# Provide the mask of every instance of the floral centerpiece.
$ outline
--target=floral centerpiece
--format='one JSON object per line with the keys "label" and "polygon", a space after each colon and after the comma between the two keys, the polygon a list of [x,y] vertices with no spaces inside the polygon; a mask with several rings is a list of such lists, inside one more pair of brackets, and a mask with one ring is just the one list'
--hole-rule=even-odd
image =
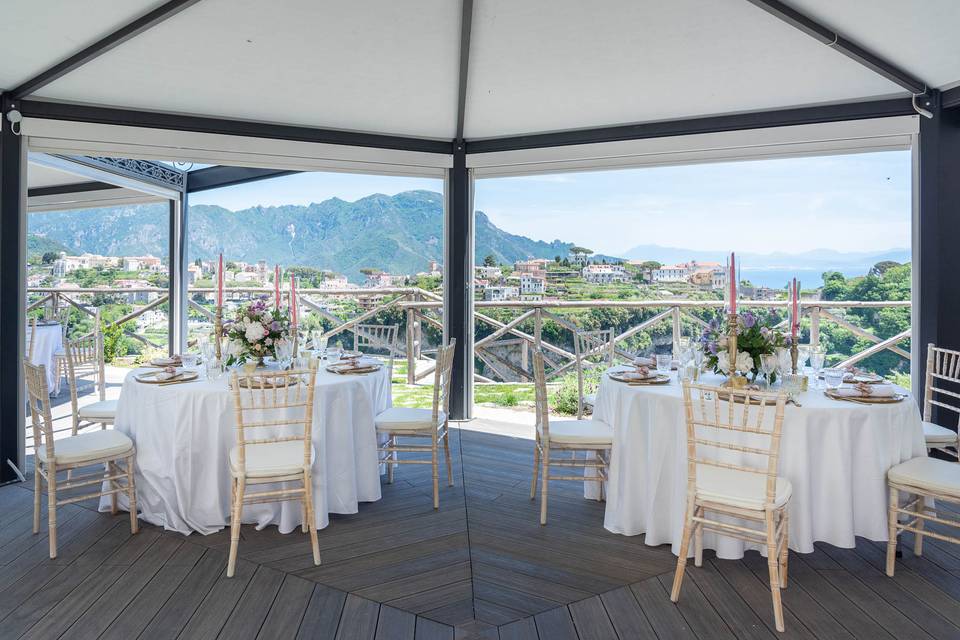
{"label": "floral centerpiece", "polygon": [[268,307],[265,300],[260,299],[238,309],[234,318],[226,328],[228,355],[227,364],[254,361],[262,363],[265,356],[276,356],[276,350],[278,346],[292,339],[289,310]]}
{"label": "floral centerpiece", "polygon": [[[775,316],[762,317],[749,311],[739,314],[734,314],[723,319],[713,318],[700,338],[706,357],[706,363],[714,372],[730,376],[737,375],[751,376],[751,381],[755,381],[761,370],[761,356],[767,354],[776,354],[777,350],[786,346],[787,340],[782,333],[773,328],[778,320]],[[728,340],[730,333],[730,322],[732,317],[736,317],[737,352],[734,356],[728,353]],[[769,383],[776,381],[776,371],[770,374]]]}

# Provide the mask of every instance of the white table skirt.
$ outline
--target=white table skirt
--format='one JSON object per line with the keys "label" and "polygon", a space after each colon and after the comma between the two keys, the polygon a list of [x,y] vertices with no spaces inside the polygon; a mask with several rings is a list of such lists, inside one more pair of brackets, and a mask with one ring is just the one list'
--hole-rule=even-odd
{"label": "white table skirt", "polygon": [[[792,482],[793,492],[789,507],[789,547],[798,552],[813,552],[815,540],[850,549],[855,546],[855,535],[883,542],[887,537],[887,506],[886,471],[895,464],[926,453],[919,411],[912,396],[897,404],[868,406],[830,400],[813,388],[798,397],[802,407],[787,405],[782,429],[779,474]],[[614,440],[606,492],[605,529],[625,535],[646,534],[646,545],[672,544],[673,553],[678,554],[686,505],[687,460],[686,431],[681,388],[675,374],[669,386],[630,386],[602,377],[593,417],[614,426]],[[759,548],[705,531],[704,546],[715,550],[720,558],[739,559],[746,548]],[[720,377],[707,375],[703,384],[720,384]],[[586,495],[593,498],[595,483],[586,483]]]}
{"label": "white table skirt", "polygon": [[56,352],[63,348],[62,329],[60,323],[37,325],[32,363],[36,365],[44,365],[46,369],[48,389],[52,394],[57,385],[58,377],[54,361]]}
{"label": "white table skirt", "polygon": [[[231,486],[228,455],[237,440],[233,401],[226,378],[166,386],[139,383],[132,378],[139,370],[128,373],[123,386],[114,427],[132,437],[137,447],[136,472],[138,508],[145,521],[186,534],[195,531],[208,535],[229,525]],[[356,514],[359,503],[381,499],[374,416],[391,405],[391,390],[387,367],[368,375],[341,375],[318,371],[314,405],[312,443],[318,455],[313,468],[314,504],[318,529],[329,525],[329,513]],[[276,524],[283,534],[291,531],[303,522],[299,501],[245,505],[241,521],[263,527]],[[100,505],[101,511],[109,509],[109,498],[103,498]],[[126,499],[121,497],[120,504],[127,509]],[[256,490],[266,490],[268,485],[259,485]]]}

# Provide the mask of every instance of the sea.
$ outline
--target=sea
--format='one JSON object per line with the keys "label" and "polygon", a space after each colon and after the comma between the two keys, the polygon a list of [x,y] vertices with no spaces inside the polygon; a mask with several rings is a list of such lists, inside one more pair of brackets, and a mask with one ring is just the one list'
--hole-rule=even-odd
{"label": "sea", "polygon": [[[743,268],[740,274],[740,279],[749,281],[756,286],[775,288],[785,288],[790,280],[795,277],[800,281],[803,289],[814,289],[823,286],[823,269],[804,269],[800,268],[786,269]],[[833,269],[829,270],[838,271],[846,277],[856,277],[865,275],[870,267],[866,266]]]}

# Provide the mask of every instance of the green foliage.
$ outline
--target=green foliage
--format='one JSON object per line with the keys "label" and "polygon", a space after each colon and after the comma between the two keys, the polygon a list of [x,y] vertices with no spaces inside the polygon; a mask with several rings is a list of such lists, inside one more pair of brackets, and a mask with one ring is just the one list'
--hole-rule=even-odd
{"label": "green foliage", "polygon": [[104,322],[102,327],[102,331],[104,343],[104,359],[106,363],[112,363],[116,357],[127,355],[127,348],[126,339],[124,335],[124,325],[108,324]]}
{"label": "green foliage", "polygon": [[[577,375],[575,371],[566,374],[560,378],[559,383],[551,398],[553,410],[563,415],[576,415],[578,410],[579,392]],[[602,369],[598,367],[584,372],[584,393],[592,393],[599,385]]]}

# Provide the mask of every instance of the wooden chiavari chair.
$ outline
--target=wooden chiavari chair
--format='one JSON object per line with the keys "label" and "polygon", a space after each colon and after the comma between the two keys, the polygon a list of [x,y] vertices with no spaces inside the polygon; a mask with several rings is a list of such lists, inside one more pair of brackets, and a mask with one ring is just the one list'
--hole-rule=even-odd
{"label": "wooden chiavari chair", "polygon": [[[378,434],[386,437],[386,442],[378,448],[380,462],[387,465],[388,482],[393,483],[394,466],[400,464],[428,464],[432,465],[433,497],[434,510],[439,508],[439,444],[443,443],[448,485],[453,487],[452,464],[448,437],[449,387],[455,353],[456,340],[452,340],[447,346],[438,347],[434,375],[433,401],[431,409],[399,407],[391,407],[378,415],[375,422]],[[401,458],[396,454],[430,452],[430,460]],[[397,441],[401,437],[405,439],[418,438],[430,438],[430,444],[416,444]]]}
{"label": "wooden chiavari chair", "polygon": [[[54,357],[53,364],[55,369],[56,381],[54,392],[59,397],[61,384],[61,380],[68,378],[69,373],[67,361],[66,346],[69,336],[69,323],[70,311],[69,307],[63,307],[58,314],[58,320],[61,326],[61,342],[62,346],[54,352]],[[95,317],[95,326],[100,327],[98,308]]]}
{"label": "wooden chiavari chair", "polygon": [[[234,577],[243,505],[300,500],[302,513],[302,532],[309,533],[315,566],[321,563],[313,501],[312,468],[316,456],[312,441],[313,410],[316,374],[316,363],[309,368],[249,375],[233,374],[231,378],[238,442],[231,450],[229,456],[231,476],[231,542],[226,576]],[[283,487],[250,492],[248,486],[284,482]]]}
{"label": "wooden chiavari chair", "polygon": [[[671,596],[673,603],[678,601],[686,565],[691,535],[694,539],[695,566],[702,566],[703,530],[764,545],[766,549],[776,628],[781,633],[784,629],[780,589],[787,586],[788,536],[788,503],[793,491],[789,480],[777,476],[781,433],[786,396],[747,390],[734,390],[684,382],[683,391],[687,430],[688,483],[687,488],[687,509]],[[751,522],[733,524],[730,517]],[[714,455],[706,455],[701,449],[711,450]]]}
{"label": "wooden chiavari chair", "polygon": [[[538,477],[542,474],[540,524],[545,525],[547,521],[547,512],[549,480],[596,481],[600,487],[598,499],[603,500],[603,490],[609,464],[609,456],[613,441],[613,429],[605,423],[593,419],[550,421],[543,352],[537,348],[533,355],[536,413],[536,429],[533,472],[530,495],[532,501],[536,496]],[[551,475],[550,467],[594,469],[595,476],[577,475]],[[570,457],[553,457],[557,451],[570,452]],[[584,451],[586,458],[578,458],[577,453]],[[592,459],[586,453],[593,453]]]}
{"label": "wooden chiavari chair", "polygon": [[[943,517],[927,499],[960,504],[960,464],[929,457],[917,457],[897,465],[888,470],[887,477],[889,492],[888,523],[888,540],[886,562],[887,576],[894,577],[897,537],[903,530],[914,534],[914,555],[922,556],[923,538],[928,537],[960,545],[960,537],[926,529],[925,524],[929,521],[960,531],[960,519]],[[900,493],[906,494],[908,501],[900,507]],[[906,516],[906,521],[900,522],[901,514]]]}
{"label": "wooden chiavari chair", "polygon": [[354,327],[354,350],[360,352],[373,355],[378,351],[387,350],[389,359],[388,364],[389,377],[392,382],[393,377],[394,359],[397,352],[398,325],[383,325],[361,324]]}
{"label": "wooden chiavari chair", "polygon": [[[931,342],[927,348],[927,355],[923,412],[923,430],[928,451],[938,450],[953,458],[960,460],[960,440],[957,429],[960,428],[960,352],[937,347]],[[932,422],[933,406],[940,407],[942,413],[949,411],[957,415],[953,422],[954,430]]]}
{"label": "wooden chiavari chair", "polygon": [[[106,400],[105,369],[102,334],[97,330],[93,335],[66,342],[67,378],[70,389],[73,424],[72,432],[75,436],[80,430],[99,424],[102,429],[114,423],[117,407],[117,400]],[[78,385],[79,381],[90,377],[100,400],[80,407]]]}
{"label": "wooden chiavari chair", "polygon": [[[111,512],[117,513],[117,494],[124,491],[128,495],[131,533],[137,534],[138,527],[134,472],[135,446],[127,435],[115,430],[95,431],[54,440],[49,393],[44,365],[35,365],[24,359],[24,373],[27,385],[34,442],[34,499],[33,532],[38,534],[40,526],[40,503],[44,482],[47,488],[48,506],[49,550],[50,559],[57,556],[57,507],[107,495],[111,495]],[[91,493],[58,499],[58,492],[90,485],[98,490]],[[75,469],[103,465],[103,471],[74,476],[70,472]],[[68,474],[65,480],[58,479],[57,474],[64,471]]]}
{"label": "wooden chiavari chair", "polygon": [[578,409],[577,418],[582,419],[586,409],[592,409],[595,404],[597,394],[593,392],[585,393],[585,369],[597,366],[613,367],[615,354],[613,330],[605,330],[583,331],[578,330],[575,334],[575,350],[578,386]]}

